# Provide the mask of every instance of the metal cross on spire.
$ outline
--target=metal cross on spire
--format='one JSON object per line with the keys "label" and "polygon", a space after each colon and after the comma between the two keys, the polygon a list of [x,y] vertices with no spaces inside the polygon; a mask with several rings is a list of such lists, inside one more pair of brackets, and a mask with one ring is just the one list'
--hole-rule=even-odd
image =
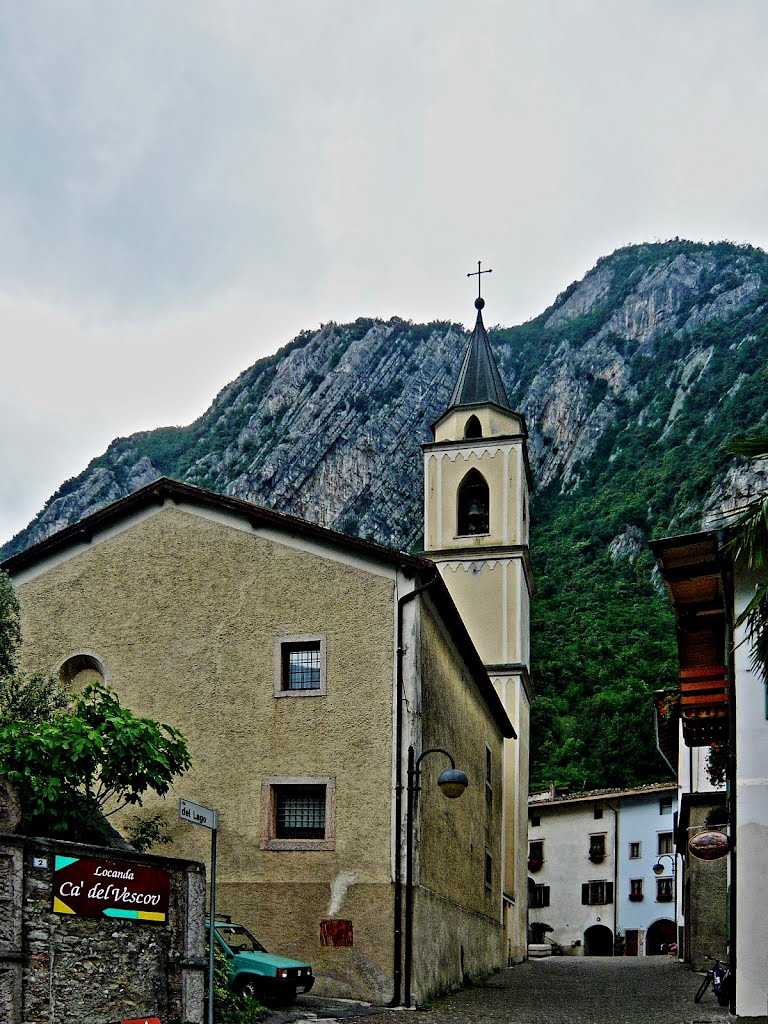
{"label": "metal cross on spire", "polygon": [[481,275],[484,273],[491,273],[492,269],[485,270],[481,270],[481,261],[478,261],[478,270],[475,272],[471,272],[467,273],[468,277],[474,276],[478,276],[478,299],[481,300]]}

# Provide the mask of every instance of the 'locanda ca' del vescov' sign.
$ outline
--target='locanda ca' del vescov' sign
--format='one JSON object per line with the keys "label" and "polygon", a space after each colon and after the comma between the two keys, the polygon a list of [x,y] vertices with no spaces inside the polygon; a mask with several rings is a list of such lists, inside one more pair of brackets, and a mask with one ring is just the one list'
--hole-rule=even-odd
{"label": "'locanda ca' del vescov' sign", "polygon": [[160,868],[102,859],[69,857],[56,855],[53,877],[53,912],[80,916],[121,918],[156,923],[166,923],[168,915],[170,882],[168,872]]}

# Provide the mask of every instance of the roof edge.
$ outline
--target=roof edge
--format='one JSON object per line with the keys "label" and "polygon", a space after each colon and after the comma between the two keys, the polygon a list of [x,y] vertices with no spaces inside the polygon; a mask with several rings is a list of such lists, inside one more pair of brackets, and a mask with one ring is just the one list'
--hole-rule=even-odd
{"label": "roof edge", "polygon": [[370,541],[344,534],[285,513],[281,513],[247,501],[201,488],[166,477],[161,477],[151,483],[110,504],[0,563],[0,568],[11,575],[38,563],[76,543],[92,540],[94,536],[125,517],[153,505],[163,504],[167,500],[182,502],[229,512],[241,516],[249,521],[252,527],[269,526],[315,539],[415,572],[431,569],[435,564],[429,559],[414,555]]}

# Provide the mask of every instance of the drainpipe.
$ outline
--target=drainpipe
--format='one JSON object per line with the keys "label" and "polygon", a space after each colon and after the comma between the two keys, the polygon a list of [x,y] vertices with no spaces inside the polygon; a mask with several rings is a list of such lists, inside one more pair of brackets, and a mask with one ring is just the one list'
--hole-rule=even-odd
{"label": "drainpipe", "polygon": [[611,810],[614,816],[614,910],[613,933],[614,937],[613,954],[615,956],[616,942],[619,925],[619,895],[618,876],[619,854],[618,815],[618,811],[610,803],[606,802],[606,806]]}
{"label": "drainpipe", "polygon": [[405,604],[413,600],[424,592],[436,581],[438,573],[435,568],[435,574],[424,584],[398,599],[397,610],[396,720],[395,759],[397,775],[395,790],[395,811],[396,831],[394,877],[394,924],[393,947],[393,996],[389,1006],[401,1006],[402,966],[402,950],[403,946],[402,923],[403,897],[401,844],[402,834],[402,818],[403,786],[402,776],[404,687],[403,668],[405,650],[403,639],[403,613]]}

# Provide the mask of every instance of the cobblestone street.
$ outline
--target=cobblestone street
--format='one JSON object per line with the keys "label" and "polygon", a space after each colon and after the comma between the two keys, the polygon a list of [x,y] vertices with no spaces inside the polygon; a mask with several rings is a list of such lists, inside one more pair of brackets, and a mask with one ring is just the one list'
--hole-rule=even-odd
{"label": "cobblestone street", "polygon": [[371,1024],[423,1024],[599,1024],[707,1024],[728,1021],[727,1009],[719,1007],[710,988],[699,1005],[693,1004],[693,996],[702,978],[674,960],[661,957],[635,958],[590,958],[554,957],[545,960],[531,961],[500,973],[482,984],[439,999],[427,1009],[415,1011],[378,1009],[306,999],[304,1012],[280,1015],[285,1022],[329,1018],[348,1022],[365,1020]]}

